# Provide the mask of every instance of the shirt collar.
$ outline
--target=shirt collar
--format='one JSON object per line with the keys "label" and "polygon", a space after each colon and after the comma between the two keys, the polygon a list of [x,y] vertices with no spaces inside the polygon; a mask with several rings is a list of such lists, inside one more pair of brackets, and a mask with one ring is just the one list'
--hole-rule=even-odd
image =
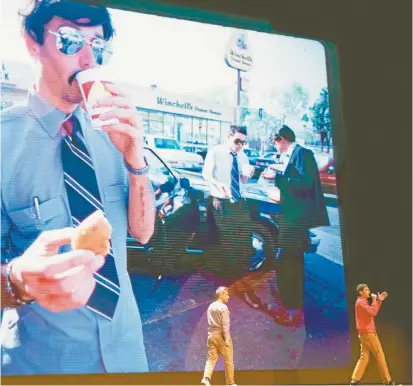
{"label": "shirt collar", "polygon": [[[53,138],[64,135],[61,130],[62,125],[66,120],[70,118],[72,114],[68,114],[63,112],[48,102],[43,99],[34,87],[29,90],[28,97],[28,105],[30,109],[36,117],[45,131]],[[73,114],[79,121],[82,127],[84,123],[84,115],[83,111],[79,105],[73,113]]]}
{"label": "shirt collar", "polygon": [[295,142],[291,143],[286,152],[282,153],[281,156],[282,158],[280,159],[284,160],[283,163],[285,163],[290,159],[295,148],[297,144],[298,143]]}
{"label": "shirt collar", "polygon": [[292,154],[294,150],[297,145],[297,144],[298,143],[294,142],[292,143],[291,143],[289,147],[285,153],[286,156],[291,157]]}

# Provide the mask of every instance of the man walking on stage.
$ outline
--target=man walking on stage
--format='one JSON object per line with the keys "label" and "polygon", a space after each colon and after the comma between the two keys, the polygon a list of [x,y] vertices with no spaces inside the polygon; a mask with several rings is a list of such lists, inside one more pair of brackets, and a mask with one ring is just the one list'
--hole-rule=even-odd
{"label": "man walking on stage", "polygon": [[210,305],[207,312],[208,324],[208,338],[207,342],[208,348],[208,355],[204,372],[204,376],[201,383],[207,386],[210,386],[210,382],[215,365],[220,355],[223,357],[225,370],[226,381],[226,385],[236,386],[234,382],[233,346],[232,340],[230,334],[230,313],[226,304],[229,299],[228,288],[224,287],[219,287],[216,291],[216,301]]}
{"label": "man walking on stage", "polygon": [[[381,307],[382,303],[388,296],[387,291],[380,294],[371,294],[369,288],[366,284],[358,284],[357,289],[358,298],[355,305],[356,327],[358,331],[361,347],[360,357],[354,370],[350,385],[357,385],[362,377],[370,358],[372,352],[376,359],[381,377],[384,384],[391,385],[395,384],[391,379],[385,358],[376,330],[374,318],[378,313]],[[371,296],[373,304],[369,305],[368,300]]]}

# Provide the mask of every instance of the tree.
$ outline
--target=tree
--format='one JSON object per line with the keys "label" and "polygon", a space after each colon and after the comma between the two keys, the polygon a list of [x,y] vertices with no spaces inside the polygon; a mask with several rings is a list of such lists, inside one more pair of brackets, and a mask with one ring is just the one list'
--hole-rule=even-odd
{"label": "tree", "polygon": [[280,106],[283,108],[285,116],[294,116],[298,117],[302,115],[303,111],[308,107],[309,92],[298,82],[294,82],[290,90],[284,92],[281,97],[280,102]]}
{"label": "tree", "polygon": [[265,103],[262,104],[265,110],[269,111],[280,119],[283,125],[288,118],[294,117],[298,119],[304,114],[308,107],[309,93],[299,82],[295,82],[286,89],[280,89],[272,88],[267,90],[264,94]]}
{"label": "tree", "polygon": [[326,142],[327,152],[331,151],[330,150],[331,142],[331,125],[329,108],[328,95],[328,88],[322,88],[318,99],[317,99],[312,107],[310,107],[311,114],[311,118],[314,129],[319,134],[320,138],[320,143],[321,151],[323,152],[324,145]]}

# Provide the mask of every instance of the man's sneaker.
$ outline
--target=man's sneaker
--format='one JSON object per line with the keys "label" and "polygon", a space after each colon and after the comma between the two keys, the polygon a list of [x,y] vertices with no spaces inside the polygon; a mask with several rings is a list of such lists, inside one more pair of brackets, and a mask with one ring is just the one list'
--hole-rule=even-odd
{"label": "man's sneaker", "polygon": [[208,378],[204,377],[201,381],[201,385],[202,384],[206,386],[211,386],[210,380]]}
{"label": "man's sneaker", "polygon": [[358,385],[361,383],[358,381],[351,380],[350,385],[350,386],[353,385]]}

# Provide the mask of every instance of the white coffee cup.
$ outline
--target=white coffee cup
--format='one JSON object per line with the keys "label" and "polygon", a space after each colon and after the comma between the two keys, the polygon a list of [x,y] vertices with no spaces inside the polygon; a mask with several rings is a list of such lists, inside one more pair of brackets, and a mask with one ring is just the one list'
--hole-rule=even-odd
{"label": "white coffee cup", "polygon": [[91,69],[82,71],[76,75],[76,80],[78,84],[84,101],[85,107],[90,119],[93,129],[100,130],[103,125],[119,124],[119,121],[116,117],[105,121],[100,120],[100,115],[111,110],[111,107],[101,107],[97,105],[97,101],[103,97],[113,95],[106,89],[105,84],[112,84],[102,73],[102,69],[96,68],[98,69]]}

